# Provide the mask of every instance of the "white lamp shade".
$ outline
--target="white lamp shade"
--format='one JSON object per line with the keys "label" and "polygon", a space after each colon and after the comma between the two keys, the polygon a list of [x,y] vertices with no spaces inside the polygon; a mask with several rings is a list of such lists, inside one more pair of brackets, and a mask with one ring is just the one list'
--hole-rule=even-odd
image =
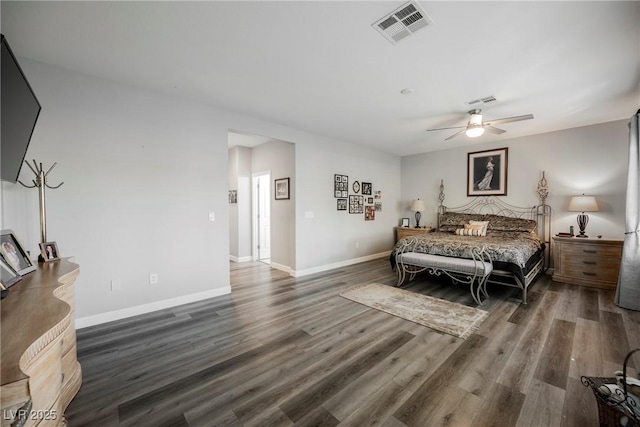
{"label": "white lamp shade", "polygon": [[594,196],[587,196],[583,195],[581,196],[573,196],[569,204],[568,210],[572,212],[595,212],[600,211]]}
{"label": "white lamp shade", "polygon": [[426,210],[426,206],[423,200],[419,199],[413,201],[410,209],[413,211],[417,212],[421,212]]}

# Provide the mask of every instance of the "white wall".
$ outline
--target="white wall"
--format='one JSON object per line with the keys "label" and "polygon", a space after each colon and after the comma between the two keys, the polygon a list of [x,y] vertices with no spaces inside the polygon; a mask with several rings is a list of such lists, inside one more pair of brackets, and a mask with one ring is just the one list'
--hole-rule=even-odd
{"label": "white wall", "polygon": [[552,208],[552,232],[567,231],[572,224],[577,232],[576,213],[566,211],[570,197],[584,193],[596,196],[601,211],[589,214],[590,220],[586,231],[590,236],[603,235],[609,237],[623,238],[626,182],[628,155],[628,136],[627,119],[608,123],[506,140],[502,142],[402,157],[402,211],[404,216],[412,216],[409,206],[412,199],[420,197],[428,203],[428,211],[423,214],[423,223],[436,225],[436,217],[440,179],[444,179],[447,206],[461,206],[472,199],[466,196],[467,153],[497,148],[508,147],[508,193],[503,200],[515,206],[532,206],[537,204],[536,186],[543,170],[550,186],[550,195],[547,202]]}
{"label": "white wall", "polygon": [[[122,85],[30,60],[19,59],[43,107],[27,156],[47,165],[59,162],[50,178],[52,183],[65,182],[63,187],[48,193],[48,238],[58,242],[62,256],[74,256],[82,268],[76,291],[76,315],[87,325],[229,291],[228,130],[233,129],[295,143],[294,199],[296,228],[294,274],[304,274],[380,254],[391,249],[400,191],[400,158],[329,138],[132,87]],[[24,189],[17,185],[2,183],[2,227],[13,229],[32,253],[36,254],[39,237],[37,191]],[[351,179],[370,181],[383,192],[384,210],[372,221],[364,221],[363,216],[337,212],[333,189],[334,173],[348,174]],[[111,279],[121,280],[122,291],[111,292]],[[149,286],[149,273],[158,273],[159,285]],[[215,222],[208,222],[208,212],[215,212]],[[28,181],[30,172],[26,169],[20,178]],[[304,218],[305,212],[314,212],[314,218]]]}
{"label": "white wall", "polygon": [[230,209],[229,217],[230,219],[230,259],[237,261],[247,261],[252,259],[251,238],[252,233],[251,226],[251,149],[246,147],[237,146],[229,149],[229,190],[237,190],[237,203],[229,205]]}
{"label": "white wall", "polygon": [[[43,107],[26,156],[46,165],[59,162],[49,178],[52,184],[65,181],[61,189],[48,191],[48,240],[57,241],[61,254],[75,257],[82,269],[76,290],[76,311],[79,318],[190,295],[213,295],[229,292],[228,254],[227,135],[215,121],[214,111],[205,107],[70,72],[22,59],[21,63]],[[3,182],[3,224],[14,229],[28,249],[36,253],[39,238],[37,190],[30,190]],[[31,180],[31,171],[24,166],[20,178],[27,183]],[[121,280],[122,290],[111,292],[111,279]],[[158,273],[158,285],[149,285],[149,273]],[[208,212],[215,212],[216,222],[208,222]]]}
{"label": "white wall", "polygon": [[[296,188],[295,165],[295,145],[284,141],[271,141],[252,148],[251,153],[251,170],[253,174],[269,171],[271,175],[270,191],[271,245],[271,264],[275,267],[287,271],[293,269],[295,262],[295,200]],[[275,189],[273,180],[290,177],[290,200],[274,200]]]}
{"label": "white wall", "polygon": [[[296,144],[296,175],[299,186],[296,195],[296,246],[297,250],[296,269],[299,274],[314,271],[319,264],[337,264],[349,258],[361,258],[378,254],[382,255],[394,246],[394,229],[399,215],[398,206],[400,191],[400,158],[385,154],[364,149],[360,147],[328,140],[312,144]],[[346,211],[337,211],[334,195],[334,174],[349,175],[349,186],[356,180],[373,183],[373,191],[381,191],[383,207],[381,212],[376,212],[375,221],[365,221],[363,214],[350,214]]]}

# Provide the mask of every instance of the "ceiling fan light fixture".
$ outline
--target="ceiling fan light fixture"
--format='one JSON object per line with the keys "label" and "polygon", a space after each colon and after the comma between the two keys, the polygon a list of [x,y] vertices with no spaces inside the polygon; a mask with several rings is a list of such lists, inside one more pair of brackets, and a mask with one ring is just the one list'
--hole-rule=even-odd
{"label": "ceiling fan light fixture", "polygon": [[483,127],[482,126],[474,125],[469,125],[471,126],[466,129],[465,133],[468,137],[473,138],[481,136],[484,132],[485,131]]}
{"label": "ceiling fan light fixture", "polygon": [[483,122],[482,121],[482,114],[479,114],[479,110],[474,110],[478,112],[471,112],[471,117],[469,122],[469,126],[482,126]]}

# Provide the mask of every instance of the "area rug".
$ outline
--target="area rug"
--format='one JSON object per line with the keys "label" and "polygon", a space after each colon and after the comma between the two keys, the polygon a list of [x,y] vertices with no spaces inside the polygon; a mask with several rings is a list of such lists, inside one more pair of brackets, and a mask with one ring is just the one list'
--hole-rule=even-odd
{"label": "area rug", "polygon": [[341,294],[341,296],[364,305],[445,333],[465,339],[471,335],[488,315],[488,312],[479,309],[448,301],[385,285],[375,283],[356,288]]}

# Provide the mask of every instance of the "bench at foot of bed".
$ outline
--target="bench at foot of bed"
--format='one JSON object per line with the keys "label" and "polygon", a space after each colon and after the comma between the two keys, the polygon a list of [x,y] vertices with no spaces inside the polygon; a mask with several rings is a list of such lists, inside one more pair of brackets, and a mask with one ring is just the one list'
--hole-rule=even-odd
{"label": "bench at foot of bed", "polygon": [[396,268],[398,276],[398,282],[396,286],[401,286],[408,277],[409,281],[413,280],[416,274],[425,271],[438,275],[444,273],[450,277],[456,282],[468,284],[473,298],[478,305],[482,305],[482,297],[487,298],[486,283],[493,270],[493,264],[483,248],[472,250],[472,259],[455,258],[414,252],[410,252],[410,246],[406,245],[403,251],[399,251],[396,256]]}

